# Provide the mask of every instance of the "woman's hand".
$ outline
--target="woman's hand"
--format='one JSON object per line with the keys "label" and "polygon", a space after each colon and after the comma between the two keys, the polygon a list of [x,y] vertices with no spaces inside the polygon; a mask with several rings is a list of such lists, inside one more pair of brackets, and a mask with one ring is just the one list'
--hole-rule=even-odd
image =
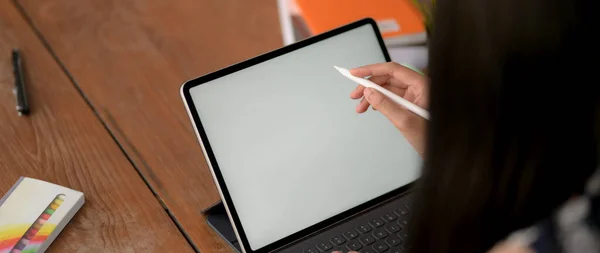
{"label": "woman's hand", "polygon": [[[429,81],[427,77],[399,64],[391,62],[387,62],[360,67],[350,70],[351,74],[358,77],[365,77],[370,76],[369,80],[385,88],[411,102],[425,109],[428,107],[428,86]],[[370,106],[382,113],[385,116],[398,128],[417,152],[423,156],[425,149],[426,120],[402,107],[398,105],[376,90],[359,85],[350,95],[352,99],[358,99],[362,98],[361,102],[357,105],[356,110],[359,114],[365,112]]]}

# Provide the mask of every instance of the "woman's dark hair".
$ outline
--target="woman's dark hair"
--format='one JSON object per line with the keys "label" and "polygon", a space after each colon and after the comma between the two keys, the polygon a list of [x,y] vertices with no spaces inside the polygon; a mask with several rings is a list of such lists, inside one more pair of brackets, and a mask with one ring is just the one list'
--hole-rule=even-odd
{"label": "woman's dark hair", "polygon": [[430,106],[431,120],[428,128],[426,157],[422,175],[416,185],[414,217],[410,234],[414,244],[412,252],[425,253],[458,252],[462,253],[485,252],[514,231],[532,225],[548,216],[572,196],[582,193],[586,181],[598,167],[599,155],[600,101],[598,58],[598,29],[592,21],[592,14],[598,11],[595,1],[571,0],[439,0],[436,7],[435,26],[430,43],[430,73],[431,83]]}

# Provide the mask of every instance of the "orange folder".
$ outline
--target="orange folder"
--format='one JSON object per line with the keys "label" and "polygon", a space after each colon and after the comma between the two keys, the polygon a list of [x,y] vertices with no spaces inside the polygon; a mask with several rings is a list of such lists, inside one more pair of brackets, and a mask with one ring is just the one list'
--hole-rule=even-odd
{"label": "orange folder", "polygon": [[426,33],[423,16],[415,5],[409,0],[295,0],[298,8],[308,28],[312,34],[318,34],[366,17],[372,18],[376,21],[386,43],[392,45],[418,43],[426,42]]}

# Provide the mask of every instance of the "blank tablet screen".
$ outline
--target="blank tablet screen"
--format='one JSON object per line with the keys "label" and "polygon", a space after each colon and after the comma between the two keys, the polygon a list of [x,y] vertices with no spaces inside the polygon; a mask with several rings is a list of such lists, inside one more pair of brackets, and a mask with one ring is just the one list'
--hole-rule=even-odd
{"label": "blank tablet screen", "polygon": [[256,250],[317,223],[414,181],[420,173],[421,159],[401,134],[386,118],[376,111],[370,110],[364,114],[357,114],[354,109],[358,102],[350,99],[349,94],[357,86],[334,69],[333,65],[348,68],[369,64],[384,62],[385,58],[371,25],[365,25],[228,75],[191,88],[190,94],[252,250]]}

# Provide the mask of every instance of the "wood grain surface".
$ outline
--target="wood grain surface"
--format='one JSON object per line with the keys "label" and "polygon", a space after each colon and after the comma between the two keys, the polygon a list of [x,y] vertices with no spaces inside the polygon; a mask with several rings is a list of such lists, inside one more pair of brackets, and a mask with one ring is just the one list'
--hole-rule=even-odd
{"label": "wood grain surface", "polygon": [[217,237],[207,225],[199,211],[219,200],[218,195],[179,95],[179,87],[185,81],[282,46],[275,0],[30,0],[16,0],[99,113],[137,168],[201,252],[230,251],[229,247]]}
{"label": "wood grain surface", "polygon": [[[192,249],[170,218],[103,126],[26,22],[12,1],[0,0],[0,197],[23,175],[59,184],[85,193],[86,203],[51,246],[48,252],[117,252],[121,253],[146,252],[192,252]],[[11,50],[14,46],[22,49],[27,87],[32,108],[31,116],[18,117],[15,108],[15,98],[12,92],[14,86],[11,62]]]}

